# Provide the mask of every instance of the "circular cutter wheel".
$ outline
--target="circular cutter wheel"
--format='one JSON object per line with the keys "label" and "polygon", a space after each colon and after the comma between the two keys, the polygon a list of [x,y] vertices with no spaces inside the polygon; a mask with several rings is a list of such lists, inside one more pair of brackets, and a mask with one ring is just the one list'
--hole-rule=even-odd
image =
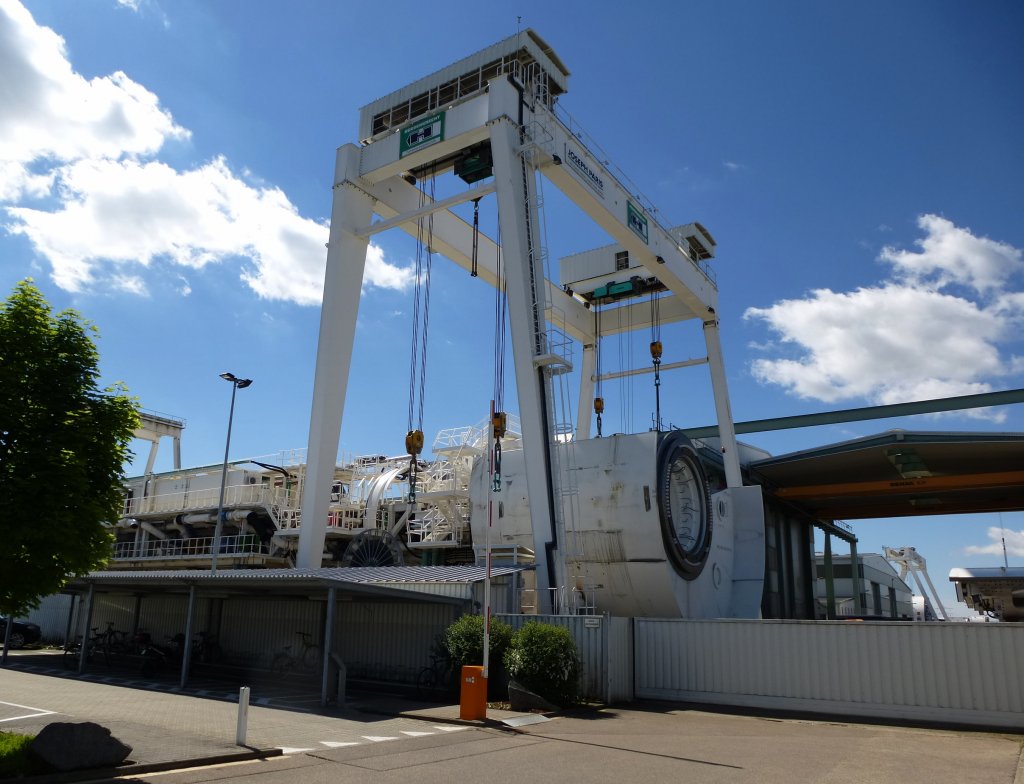
{"label": "circular cutter wheel", "polygon": [[664,541],[669,559],[678,574],[685,580],[694,580],[699,576],[707,561],[710,552],[713,532],[713,520],[708,483],[699,458],[689,439],[676,431],[667,435],[659,447],[658,460],[658,503]]}
{"label": "circular cutter wheel", "polygon": [[372,529],[360,533],[349,543],[341,559],[341,566],[348,567],[398,566],[403,565],[403,556],[400,542],[386,530],[378,529]]}

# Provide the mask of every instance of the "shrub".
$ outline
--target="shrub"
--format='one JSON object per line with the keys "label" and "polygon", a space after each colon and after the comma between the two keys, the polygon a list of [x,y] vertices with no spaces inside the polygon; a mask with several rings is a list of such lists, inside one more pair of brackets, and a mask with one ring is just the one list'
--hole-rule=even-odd
{"label": "shrub", "polygon": [[530,621],[514,634],[504,660],[508,675],[526,688],[553,703],[562,706],[569,705],[576,701],[581,665],[575,642],[567,629],[534,621]]}
{"label": "shrub", "polygon": [[[445,630],[445,645],[453,667],[458,673],[463,665],[483,665],[483,641],[484,617],[479,615],[463,615]],[[507,624],[492,617],[490,632],[490,661],[492,665],[501,663],[512,636],[512,628]]]}
{"label": "shrub", "polygon": [[[483,665],[483,639],[484,617],[479,615],[463,615],[446,630],[444,637],[444,645],[451,663],[455,682],[459,682],[462,665]],[[512,637],[512,628],[502,621],[491,618],[490,643],[491,653],[489,662],[488,685],[488,699],[495,701],[507,699],[507,677],[504,670],[503,659]]]}

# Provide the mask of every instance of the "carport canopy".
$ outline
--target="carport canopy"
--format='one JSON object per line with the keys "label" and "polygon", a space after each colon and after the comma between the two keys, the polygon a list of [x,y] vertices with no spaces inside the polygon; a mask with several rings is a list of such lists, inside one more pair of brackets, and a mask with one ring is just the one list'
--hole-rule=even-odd
{"label": "carport canopy", "polygon": [[959,433],[894,430],[875,435],[757,461],[749,465],[750,474],[770,493],[805,511],[812,518],[826,521],[911,516],[1013,511],[1024,510],[1024,433]]}
{"label": "carport canopy", "polygon": [[63,592],[81,593],[89,590],[90,586],[102,591],[121,593],[188,593],[191,587],[214,590],[219,594],[245,594],[264,593],[275,596],[290,596],[320,594],[334,588],[339,597],[347,595],[365,600],[393,601],[397,600],[466,605],[467,601],[457,597],[442,596],[409,589],[383,585],[388,567],[367,569],[328,568],[312,569],[246,569],[213,571],[201,570],[133,570],[99,571],[71,580]]}
{"label": "carport canopy", "polygon": [[[64,588],[64,593],[85,594],[86,629],[91,621],[93,599],[95,592],[140,595],[173,593],[188,595],[188,607],[186,616],[185,639],[192,640],[192,627],[196,597],[204,592],[215,593],[219,596],[264,594],[269,597],[294,596],[323,597],[327,599],[321,677],[321,705],[327,705],[333,667],[344,671],[344,663],[334,655],[330,648],[335,620],[334,608],[337,601],[346,598],[369,602],[416,602],[453,605],[470,609],[473,602],[466,598],[436,594],[385,583],[445,582],[470,583],[482,581],[487,574],[484,567],[390,567],[291,569],[248,569],[213,571],[197,570],[135,570],[99,571],[71,580]],[[189,673],[190,645],[183,648],[180,687],[185,688]],[[491,568],[491,578],[522,571],[530,567],[517,565]],[[87,646],[83,646],[79,661],[79,672],[84,672]],[[340,689],[344,684],[344,677],[338,679]]]}

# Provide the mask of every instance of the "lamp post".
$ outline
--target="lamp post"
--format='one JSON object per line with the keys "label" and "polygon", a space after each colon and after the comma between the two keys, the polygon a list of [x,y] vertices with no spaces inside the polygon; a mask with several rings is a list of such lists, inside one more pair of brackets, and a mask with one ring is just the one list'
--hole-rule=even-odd
{"label": "lamp post", "polygon": [[211,572],[216,574],[224,516],[224,505],[233,414],[236,393],[238,389],[243,389],[251,385],[252,379],[239,379],[231,373],[220,373],[220,377],[232,383],[232,390],[225,451],[220,488],[219,501],[212,550]]}

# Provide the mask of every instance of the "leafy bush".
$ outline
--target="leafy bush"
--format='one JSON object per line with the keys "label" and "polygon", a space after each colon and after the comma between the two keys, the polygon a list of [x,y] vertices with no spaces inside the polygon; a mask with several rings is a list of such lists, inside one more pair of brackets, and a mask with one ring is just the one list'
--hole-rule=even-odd
{"label": "leafy bush", "polygon": [[565,706],[572,704],[577,698],[581,663],[574,640],[567,629],[534,621],[530,621],[514,634],[504,660],[508,675],[528,689],[555,704]]}
{"label": "leafy bush", "polygon": [[[455,681],[459,682],[462,665],[483,665],[483,638],[484,618],[479,615],[463,615],[446,630],[444,637],[444,644],[452,665]],[[512,637],[512,628],[502,621],[492,618],[490,634],[490,652],[488,680],[488,699],[495,701],[507,699],[507,677],[503,663],[503,659]]]}
{"label": "leafy bush", "polygon": [[[445,635],[445,645],[453,667],[458,673],[463,665],[483,665],[483,643],[484,617],[479,615],[463,615],[447,628]],[[507,624],[492,617],[490,632],[490,660],[492,664],[501,662],[512,637],[512,628]]]}

